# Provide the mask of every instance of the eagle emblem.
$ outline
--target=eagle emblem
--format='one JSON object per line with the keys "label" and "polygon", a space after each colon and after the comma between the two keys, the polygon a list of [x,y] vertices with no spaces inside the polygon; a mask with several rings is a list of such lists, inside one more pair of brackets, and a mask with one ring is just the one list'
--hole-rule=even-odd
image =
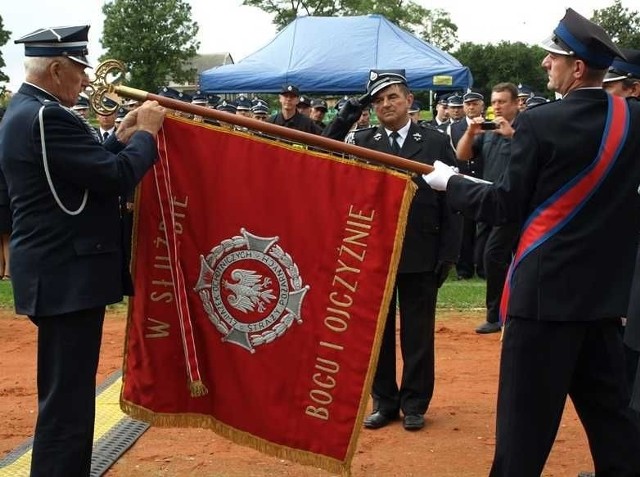
{"label": "eagle emblem", "polygon": [[248,311],[253,311],[264,312],[266,305],[276,298],[272,289],[266,289],[270,284],[272,280],[268,277],[264,277],[250,270],[236,269],[231,272],[231,278],[237,282],[232,283],[227,280],[223,280],[223,287],[231,291],[227,299],[229,304],[234,308],[244,313]]}

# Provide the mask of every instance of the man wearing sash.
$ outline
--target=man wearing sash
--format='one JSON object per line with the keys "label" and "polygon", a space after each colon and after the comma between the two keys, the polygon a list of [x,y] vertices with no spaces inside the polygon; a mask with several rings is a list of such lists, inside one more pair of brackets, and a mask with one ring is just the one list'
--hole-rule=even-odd
{"label": "man wearing sash", "polygon": [[523,224],[520,240],[505,283],[500,314],[505,321],[497,409],[496,447],[491,477],[540,477],[555,438],[567,397],[570,396],[587,434],[597,476],[640,476],[640,432],[629,408],[629,389],[625,380],[623,347],[619,331],[620,319],[626,312],[640,225],[638,186],[640,182],[640,143],[632,132],[640,129],[640,104],[607,94],[602,88],[602,79],[616,56],[623,56],[604,30],[569,8],[550,38],[542,45],[548,53],[541,64],[548,74],[548,87],[564,96],[562,100],[527,109],[516,120],[510,161],[502,178],[493,185],[472,183],[443,164],[435,163],[435,171],[424,178],[436,190],[445,190],[452,207],[468,216],[498,225],[516,220]]}

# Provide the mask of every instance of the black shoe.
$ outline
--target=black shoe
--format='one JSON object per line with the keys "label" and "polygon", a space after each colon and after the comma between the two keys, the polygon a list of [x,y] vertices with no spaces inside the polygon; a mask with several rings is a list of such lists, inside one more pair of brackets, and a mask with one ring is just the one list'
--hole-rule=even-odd
{"label": "black shoe", "polygon": [[419,430],[423,428],[425,423],[423,415],[419,414],[406,414],[403,419],[403,426],[405,430],[412,431]]}
{"label": "black shoe", "polygon": [[486,334],[500,332],[501,330],[501,326],[499,322],[491,323],[493,322],[486,322],[481,325],[475,329],[475,332],[481,334]]}
{"label": "black shoe", "polygon": [[365,418],[364,423],[364,427],[370,429],[378,429],[386,426],[398,417],[395,415],[390,415],[376,410],[371,414]]}

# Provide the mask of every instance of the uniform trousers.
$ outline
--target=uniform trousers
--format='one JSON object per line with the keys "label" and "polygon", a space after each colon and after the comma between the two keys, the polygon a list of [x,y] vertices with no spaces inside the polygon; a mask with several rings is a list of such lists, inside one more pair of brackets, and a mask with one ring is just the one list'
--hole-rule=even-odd
{"label": "uniform trousers", "polygon": [[487,322],[496,324],[499,320],[499,309],[505,280],[512,257],[513,250],[517,244],[520,228],[518,224],[508,224],[500,226],[492,226],[489,231],[484,250],[484,267],[486,279],[486,294]]}
{"label": "uniform trousers", "polygon": [[38,414],[34,436],[30,477],[84,477],[90,475],[94,428],[96,375],[100,350],[105,308],[100,307],[53,316],[29,317],[38,327],[37,385],[38,389]]}
{"label": "uniform trousers", "polygon": [[[437,297],[437,284],[433,272],[419,272],[417,273],[398,273],[396,280],[396,285],[390,305],[380,351],[378,364],[372,388],[374,408],[389,416],[395,416],[401,408],[404,414],[425,414],[433,394],[435,373],[434,366],[434,349],[435,309]],[[400,343],[403,361],[401,384],[398,388],[396,377],[396,298],[399,304],[400,316]]]}
{"label": "uniform trousers", "polygon": [[[472,278],[476,273],[476,258],[475,254],[476,236],[476,221],[465,217],[463,224],[462,242],[461,243],[459,258],[456,264],[457,275],[462,278]],[[482,274],[481,265],[478,268]]]}
{"label": "uniform trousers", "polygon": [[567,395],[570,396],[579,417],[585,429],[597,477],[628,477],[640,475],[640,431],[637,421],[628,407],[629,391],[625,377],[623,345],[619,331],[619,321],[614,319],[582,322],[551,322],[508,317],[503,338],[497,408],[496,447],[490,477],[540,477],[552,446],[562,417]]}

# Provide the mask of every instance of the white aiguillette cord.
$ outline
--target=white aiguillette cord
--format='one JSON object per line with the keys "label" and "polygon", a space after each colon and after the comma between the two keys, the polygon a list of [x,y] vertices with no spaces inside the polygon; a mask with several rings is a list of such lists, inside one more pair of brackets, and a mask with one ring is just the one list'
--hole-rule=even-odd
{"label": "white aiguillette cord", "polygon": [[460,173],[456,174],[459,175],[475,183],[484,184],[490,184],[488,185],[494,184],[490,181],[489,181],[471,176],[465,174],[461,174]]}
{"label": "white aiguillette cord", "polygon": [[82,202],[78,208],[74,211],[67,209],[61,201],[57,193],[53,184],[49,169],[46,149],[44,129],[44,123],[43,112],[45,108],[44,104],[40,109],[38,114],[39,120],[41,145],[42,149],[43,164],[49,187],[56,202],[62,211],[69,215],[74,216],[80,214],[84,209],[86,205],[88,197],[88,189],[85,189]]}

